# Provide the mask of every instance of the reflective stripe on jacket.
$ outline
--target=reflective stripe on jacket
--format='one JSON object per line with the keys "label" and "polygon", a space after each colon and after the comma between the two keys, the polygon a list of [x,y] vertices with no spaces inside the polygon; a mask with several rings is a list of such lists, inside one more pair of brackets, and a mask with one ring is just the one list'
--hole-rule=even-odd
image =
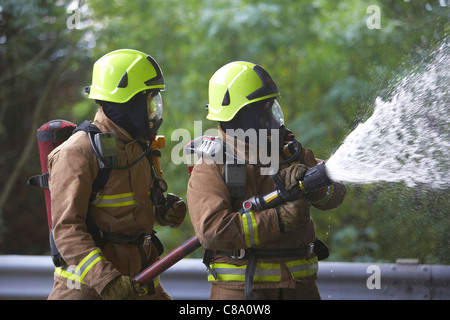
{"label": "reflective stripe on jacket", "polygon": [[[79,265],[75,266],[71,266],[67,265],[60,267],[55,267],[55,273],[61,277],[67,279],[67,285],[69,289],[73,289],[82,284],[87,285],[83,280],[85,276],[93,266],[97,263],[102,260],[107,260],[100,249],[96,249],[89,254],[86,258],[81,261]],[[156,288],[160,282],[160,277],[158,276],[153,282],[154,287]],[[146,285],[142,289],[147,290]]]}
{"label": "reflective stripe on jacket", "polygon": [[245,212],[242,216],[242,222],[244,231],[244,235],[246,246],[247,247],[254,247],[258,245],[260,243],[258,235],[258,230],[256,221],[254,213],[251,211],[247,212]]}
{"label": "reflective stripe on jacket", "polygon": [[[245,277],[247,265],[239,265],[223,263],[212,263],[210,266],[217,276],[217,279],[210,273],[207,280],[211,281],[245,281]],[[318,264],[317,257],[313,257],[309,259],[298,259],[285,262],[284,264],[289,270],[293,279],[298,279],[300,278],[315,275],[318,269]],[[255,274],[253,280],[255,282],[281,282],[281,263],[267,263],[259,262],[256,266]]]}
{"label": "reflective stripe on jacket", "polygon": [[[90,203],[95,207],[123,207],[137,204],[136,198],[134,192],[129,192],[131,193],[116,194],[110,195],[99,195]],[[148,194],[150,198],[150,191]]]}
{"label": "reflective stripe on jacket", "polygon": [[134,193],[124,193],[126,194],[110,195],[101,195],[96,198],[91,204],[96,207],[121,207],[125,206],[134,205],[136,204],[136,199],[135,201]]}
{"label": "reflective stripe on jacket", "polygon": [[106,260],[106,259],[100,249],[94,250],[76,266],[68,266],[68,265],[60,267],[55,267],[55,273],[67,279],[72,281],[81,283],[86,284],[83,280],[86,274],[95,264],[101,260]]}

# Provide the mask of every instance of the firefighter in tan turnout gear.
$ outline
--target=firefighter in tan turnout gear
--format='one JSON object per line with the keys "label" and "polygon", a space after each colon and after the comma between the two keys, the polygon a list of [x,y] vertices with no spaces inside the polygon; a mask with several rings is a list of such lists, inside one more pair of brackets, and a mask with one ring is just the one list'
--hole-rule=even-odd
{"label": "firefighter in tan turnout gear", "polygon": [[[211,78],[209,84],[209,102],[207,119],[219,122],[219,137],[233,154],[234,160],[245,161],[244,171],[233,171],[237,168],[225,160],[221,163],[201,158],[193,168],[188,184],[187,197],[189,212],[196,234],[205,249],[204,261],[208,268],[211,285],[211,299],[321,299],[315,283],[318,266],[318,260],[328,256],[328,249],[316,236],[313,222],[310,216],[310,205],[322,210],[328,210],[339,206],[345,197],[345,186],[335,183],[291,201],[285,202],[277,207],[259,211],[241,211],[243,201],[253,196],[269,194],[279,185],[288,189],[302,180],[306,170],[315,166],[322,161],[315,158],[312,151],[302,146],[285,127],[282,111],[277,101],[280,95],[278,88],[270,76],[261,66],[238,60],[223,66]],[[239,129],[256,132],[258,146],[276,143],[270,135],[261,135],[261,130],[276,129],[279,134],[279,170],[276,175],[262,174],[263,166],[257,161],[250,161],[260,156],[248,152],[251,141],[244,136],[226,134],[235,132]],[[239,148],[246,148],[239,155]]]}
{"label": "firefighter in tan turnout gear", "polygon": [[[154,223],[178,227],[185,218],[186,206],[183,200],[174,194],[163,195],[163,180],[157,175],[152,158],[151,147],[162,120],[162,102],[160,93],[165,87],[161,69],[152,57],[136,50],[122,49],[107,54],[94,63],[92,84],[87,90],[90,99],[95,99],[100,106],[91,125],[97,128],[97,134],[90,135],[86,130],[77,131],[64,143],[50,154],[48,164],[53,226],[52,233],[55,247],[60,257],[54,274],[54,288],[48,299],[172,299],[165,291],[157,278],[152,284],[141,286],[132,280],[134,276],[157,260],[163,248],[154,231]],[[103,178],[102,188],[96,188]]]}

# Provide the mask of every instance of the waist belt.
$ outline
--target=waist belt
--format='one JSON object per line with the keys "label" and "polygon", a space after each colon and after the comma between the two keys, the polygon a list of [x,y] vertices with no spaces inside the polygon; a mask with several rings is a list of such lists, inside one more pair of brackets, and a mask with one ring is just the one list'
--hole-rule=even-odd
{"label": "waist belt", "polygon": [[[151,234],[147,234],[143,231],[134,236],[130,236],[117,233],[112,233],[103,231],[99,232],[101,233],[102,242],[108,242],[118,244],[128,244],[137,246],[141,257],[141,271],[147,267],[147,259],[146,254],[143,248],[153,243],[157,249],[159,257],[163,252],[163,247],[161,241],[156,236],[156,231],[153,230]],[[151,284],[147,286],[148,294],[154,294],[156,285],[155,284]]]}
{"label": "waist belt", "polygon": [[310,243],[309,245],[297,248],[264,249],[262,248],[252,248],[236,250],[228,251],[216,251],[216,254],[222,254],[235,259],[241,260],[248,259],[252,256],[255,256],[259,258],[284,258],[305,256],[314,253],[314,243]]}
{"label": "waist belt", "polygon": [[313,253],[317,255],[318,260],[326,259],[329,255],[329,251],[327,246],[323,242],[317,239],[315,241],[305,246],[294,248],[277,248],[273,249],[255,248],[250,248],[230,251],[210,250],[206,250],[203,262],[207,267],[209,271],[215,279],[217,279],[217,275],[215,271],[210,268],[210,263],[217,254],[222,254],[235,259],[244,260],[248,260],[245,272],[245,295],[247,300],[253,300],[254,298],[252,290],[253,279],[256,271],[257,260],[261,258],[281,258],[300,257],[309,255]]}
{"label": "waist belt", "polygon": [[147,260],[146,255],[143,249],[146,246],[150,245],[150,243],[153,243],[157,249],[159,257],[163,252],[163,248],[162,244],[159,239],[156,235],[156,231],[152,230],[154,231],[150,234],[146,234],[145,230],[135,235],[130,236],[121,234],[101,231],[102,242],[108,242],[118,244],[126,244],[135,245],[138,247],[141,257],[141,271],[147,267]]}

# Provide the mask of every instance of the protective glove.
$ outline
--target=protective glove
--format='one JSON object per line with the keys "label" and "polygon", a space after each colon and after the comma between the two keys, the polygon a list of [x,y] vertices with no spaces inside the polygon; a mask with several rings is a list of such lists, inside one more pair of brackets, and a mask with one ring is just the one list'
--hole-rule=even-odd
{"label": "protective glove", "polygon": [[144,294],[145,290],[135,281],[128,276],[123,275],[114,279],[106,285],[101,294],[104,300],[129,300],[138,299],[140,294]]}
{"label": "protective glove", "polygon": [[279,173],[278,174],[281,179],[284,183],[286,189],[290,189],[296,185],[299,181],[303,180],[305,174],[308,169],[305,165],[301,164],[294,164],[290,166],[282,169],[281,169]]}
{"label": "protective glove", "polygon": [[156,208],[156,212],[157,218],[158,223],[163,226],[167,226],[168,225],[173,228],[178,228],[184,220],[186,213],[186,204],[184,200],[178,196],[172,193],[168,193],[166,203],[162,206]]}
{"label": "protective glove", "polygon": [[298,230],[301,226],[309,221],[309,213],[310,201],[302,197],[294,201],[287,202],[277,207],[277,211],[280,219],[281,225],[281,232],[287,232],[294,231]]}

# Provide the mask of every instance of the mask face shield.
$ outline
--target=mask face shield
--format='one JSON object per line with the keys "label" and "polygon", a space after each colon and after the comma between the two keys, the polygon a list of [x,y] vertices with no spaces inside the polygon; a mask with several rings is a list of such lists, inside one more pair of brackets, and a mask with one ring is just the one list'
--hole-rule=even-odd
{"label": "mask face shield", "polygon": [[284,127],[284,116],[281,107],[277,101],[278,100],[274,100],[272,101],[267,103],[263,110],[261,117],[261,127],[264,129],[280,129],[283,125]]}
{"label": "mask face shield", "polygon": [[147,97],[147,108],[149,127],[153,135],[157,135],[156,134],[162,122],[163,103],[161,95],[159,91],[152,91]]}

